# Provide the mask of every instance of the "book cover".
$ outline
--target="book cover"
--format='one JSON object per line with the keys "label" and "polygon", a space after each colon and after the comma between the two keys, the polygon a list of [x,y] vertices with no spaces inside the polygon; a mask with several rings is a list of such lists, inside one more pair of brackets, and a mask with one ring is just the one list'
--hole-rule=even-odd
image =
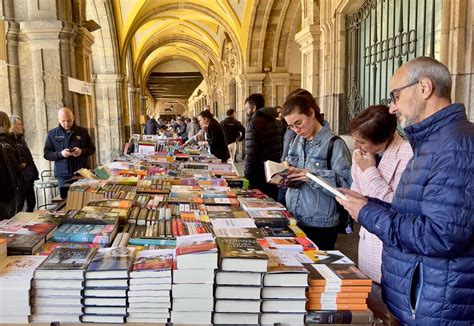
{"label": "book cover", "polygon": [[72,248],[60,247],[56,248],[38,268],[38,270],[85,270],[89,264],[97,249],[93,248]]}
{"label": "book cover", "polygon": [[325,310],[323,311],[309,311],[306,316],[306,323],[325,324],[372,324],[374,321],[373,313],[369,310],[363,311],[339,310]]}
{"label": "book cover", "polygon": [[105,244],[109,244],[112,238],[115,234],[117,229],[117,225],[113,225],[107,224],[108,225],[86,224],[72,224],[68,223],[62,225],[54,232],[53,237],[53,241],[60,242],[83,242]]}
{"label": "book cover", "polygon": [[41,256],[24,255],[22,256],[9,256],[0,262],[0,289],[5,290],[10,290],[22,288],[30,288],[31,280],[36,269],[47,257]]}
{"label": "book cover", "polygon": [[213,228],[214,235],[217,237],[228,237],[257,238],[261,238],[265,236],[265,234],[259,229],[255,227],[225,227],[223,228]]}
{"label": "book cover", "polygon": [[256,226],[252,218],[238,218],[240,219],[232,218],[227,219],[223,218],[219,218],[217,219],[212,219],[211,221],[213,228],[217,229],[218,228],[256,228]]}
{"label": "book cover", "polygon": [[26,255],[30,255],[35,254],[44,243],[46,238],[42,235],[32,234],[18,234],[0,233],[0,239],[6,239],[7,243],[7,251],[8,255],[19,255],[23,254]]}
{"label": "book cover", "polygon": [[94,243],[90,243],[68,242],[57,242],[49,241],[45,243],[44,243],[36,254],[44,256],[49,256],[54,250],[54,249],[62,247],[67,248],[73,249],[76,248],[84,248],[82,249],[91,248],[100,248],[101,246],[100,244]]}
{"label": "book cover", "polygon": [[343,264],[303,264],[310,271],[310,286],[323,286],[327,285],[344,286],[370,286],[372,283],[371,279],[361,272],[355,265]]}
{"label": "book cover", "polygon": [[110,271],[123,270],[128,271],[132,266],[134,258],[135,252],[135,248],[130,247],[119,247],[115,248],[100,248],[89,265],[86,271]]}
{"label": "book cover", "polygon": [[143,250],[138,253],[133,263],[132,269],[134,272],[147,271],[157,271],[172,270],[173,262],[173,251],[168,249],[161,249],[156,250]]}
{"label": "book cover", "polygon": [[53,216],[47,214],[37,213],[19,212],[9,220],[6,221],[0,225],[0,233],[18,234],[33,235],[40,235],[49,239],[54,231],[57,227],[59,223],[59,219]]}
{"label": "book cover", "polygon": [[61,224],[117,224],[119,216],[118,213],[110,212],[98,212],[78,210],[70,210],[66,216],[61,219]]}
{"label": "book cover", "polygon": [[260,245],[255,238],[229,237],[217,237],[216,240],[218,246],[221,259],[230,258],[241,258],[252,259],[267,260],[268,258],[263,249]]}
{"label": "book cover", "polygon": [[217,247],[213,235],[210,233],[204,233],[200,234],[196,234],[180,236],[176,237],[176,255],[180,255],[193,253],[204,252],[217,252]]}
{"label": "book cover", "polygon": [[282,273],[286,272],[297,273],[310,273],[303,265],[300,261],[300,259],[295,256],[300,254],[294,252],[278,250],[270,249],[265,249],[265,253],[267,254],[268,258],[268,273]]}

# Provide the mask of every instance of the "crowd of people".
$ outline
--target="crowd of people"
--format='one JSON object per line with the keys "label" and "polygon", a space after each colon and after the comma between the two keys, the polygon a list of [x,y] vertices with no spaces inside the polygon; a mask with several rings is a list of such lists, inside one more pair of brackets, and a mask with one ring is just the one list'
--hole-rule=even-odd
{"label": "crowd of people", "polygon": [[[258,188],[271,197],[284,203],[307,235],[322,250],[334,249],[338,234],[339,214],[341,204],[360,225],[359,266],[373,281],[373,289],[368,300],[369,306],[387,324],[474,324],[474,129],[467,117],[464,105],[451,102],[451,74],[445,66],[433,58],[419,57],[404,64],[395,72],[390,84],[391,106],[380,105],[370,106],[350,121],[348,131],[354,140],[354,150],[352,155],[343,140],[334,134],[311,93],[301,88],[289,93],[282,107],[267,107],[262,94],[251,94],[245,101],[247,124],[245,128],[235,117],[235,109],[227,110],[225,119],[219,123],[209,110],[203,111],[194,119],[179,117],[168,125],[158,118],[150,117],[146,123],[145,134],[176,135],[186,141],[209,147],[209,151],[224,162],[236,160],[236,143],[245,140],[245,175],[252,188]],[[26,203],[26,210],[31,211],[35,205],[32,188],[38,172],[23,136],[24,131],[20,117],[0,112],[0,173],[5,181],[0,190],[0,219],[10,217]],[[55,162],[55,174],[61,186],[80,168],[87,167],[87,158],[96,150],[86,130],[76,125],[70,108],[61,108],[58,113],[59,126],[49,131],[44,149],[44,158]],[[263,163],[268,160],[286,163],[288,176],[296,187],[282,188],[266,182]],[[323,178],[345,194],[346,199],[337,198],[307,176],[308,172]],[[407,139],[402,138],[397,131],[397,121],[403,128]]]}

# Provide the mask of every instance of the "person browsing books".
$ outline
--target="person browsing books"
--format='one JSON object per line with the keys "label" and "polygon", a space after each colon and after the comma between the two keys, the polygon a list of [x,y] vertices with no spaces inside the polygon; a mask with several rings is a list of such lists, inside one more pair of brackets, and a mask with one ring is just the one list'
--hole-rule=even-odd
{"label": "person browsing books", "polygon": [[382,265],[382,286],[385,302],[391,312],[402,324],[419,325],[474,325],[474,128],[467,118],[466,109],[463,104],[451,102],[452,77],[447,67],[435,59],[427,57],[418,57],[402,65],[394,74],[390,82],[391,96],[390,112],[396,115],[413,149],[414,155],[403,173],[391,203],[349,190],[342,190],[346,195],[347,200],[337,199],[364,228],[379,237],[383,242]]}
{"label": "person browsing books", "polygon": [[59,189],[63,186],[66,180],[70,179],[77,170],[88,167],[87,158],[95,153],[95,147],[86,129],[75,124],[73,112],[70,108],[65,107],[58,110],[58,116],[59,126],[49,131],[45,142],[44,151],[44,158],[50,161],[54,161],[54,173],[58,181]]}
{"label": "person browsing books", "polygon": [[205,131],[206,139],[208,140],[202,141],[198,141],[199,145],[204,145],[208,144],[210,148],[210,152],[224,163],[226,163],[230,156],[225,137],[224,132],[219,122],[215,119],[210,111],[206,110],[199,113],[198,120],[200,125]]}
{"label": "person browsing books", "polygon": [[[388,107],[383,104],[369,107],[349,122],[348,129],[354,140],[354,149],[352,167],[352,184],[351,189],[364,195],[386,201],[391,203],[401,176],[413,154],[410,144],[396,133],[397,125],[397,120],[395,115],[390,114]],[[382,299],[381,292],[381,262],[383,243],[378,237],[361,226],[359,244],[358,265],[361,270],[374,281],[367,302],[370,309],[387,324],[391,324],[391,316]]]}
{"label": "person browsing books", "polygon": [[322,178],[334,186],[349,187],[351,183],[351,155],[343,140],[339,138],[333,144],[332,158],[330,164],[332,168],[328,169],[327,155],[330,142],[335,135],[321,117],[320,110],[312,96],[296,95],[287,99],[284,104],[283,115],[288,125],[297,135],[291,143],[286,158],[289,165],[288,170],[288,176],[289,180],[305,182],[298,188],[288,188],[286,195],[287,208],[297,220],[299,225],[311,240],[315,242],[319,249],[329,250],[334,248],[338,232],[339,217],[336,206],[334,195],[306,176],[307,171]]}

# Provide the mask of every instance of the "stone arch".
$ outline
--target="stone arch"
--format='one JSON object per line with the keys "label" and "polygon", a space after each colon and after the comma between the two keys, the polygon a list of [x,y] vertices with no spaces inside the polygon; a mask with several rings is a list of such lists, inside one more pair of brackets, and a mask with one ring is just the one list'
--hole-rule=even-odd
{"label": "stone arch", "polygon": [[[135,69],[136,73],[136,78],[140,78],[140,74],[138,73],[147,57],[153,53],[153,51],[162,46],[180,42],[191,45],[204,52],[209,58],[209,59],[215,66],[219,75],[222,75],[222,68],[220,62],[213,52],[205,43],[200,40],[184,37],[186,36],[173,36],[169,36],[157,39],[142,53],[141,53],[136,62],[137,62]],[[207,74],[203,73],[203,77]],[[146,80],[145,76],[142,80]]]}
{"label": "stone arch", "polygon": [[[137,16],[137,19],[132,23],[130,28],[125,38],[124,43],[121,50],[121,55],[123,58],[128,49],[126,45],[129,45],[133,36],[138,30],[140,26],[153,19],[156,14],[162,13],[171,10],[186,9],[198,12],[202,14],[207,15],[214,19],[228,33],[231,39],[234,44],[240,44],[238,40],[237,34],[229,24],[225,18],[220,16],[215,12],[199,4],[189,3],[175,3],[171,4],[168,4],[157,7],[141,16]],[[239,62],[243,62],[243,57],[241,48],[237,46],[237,53]],[[122,65],[122,72],[124,67]]]}

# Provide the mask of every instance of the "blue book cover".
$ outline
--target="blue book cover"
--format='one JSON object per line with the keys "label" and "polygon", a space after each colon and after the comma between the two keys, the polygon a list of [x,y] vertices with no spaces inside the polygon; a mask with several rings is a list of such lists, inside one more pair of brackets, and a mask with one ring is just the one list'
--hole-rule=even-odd
{"label": "blue book cover", "polygon": [[54,233],[52,238],[54,242],[84,242],[91,243],[108,244],[113,236],[116,229],[115,225],[82,224],[67,224],[69,223],[61,225]]}

